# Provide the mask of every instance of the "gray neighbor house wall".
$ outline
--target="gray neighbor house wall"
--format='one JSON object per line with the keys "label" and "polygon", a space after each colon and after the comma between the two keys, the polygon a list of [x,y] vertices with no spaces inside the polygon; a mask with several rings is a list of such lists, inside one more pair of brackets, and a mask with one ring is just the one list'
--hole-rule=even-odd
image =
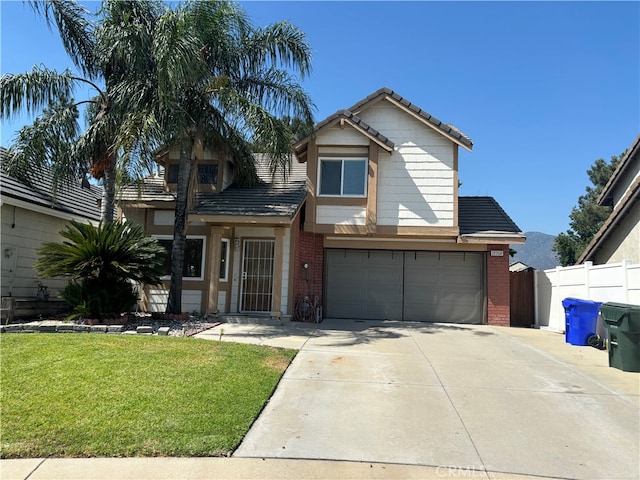
{"label": "gray neighbor house wall", "polygon": [[[36,251],[44,242],[59,241],[63,238],[58,233],[72,220],[97,224],[100,219],[100,204],[102,188],[91,185],[82,185],[80,181],[68,183],[53,198],[51,181],[46,171],[33,177],[29,186],[7,175],[3,170],[0,174],[0,241],[1,269],[0,284],[2,297],[11,296],[21,298],[35,297],[38,291],[38,280],[48,287],[50,298],[54,299],[67,283],[65,278],[40,279],[33,267],[37,257]],[[0,155],[4,155],[5,149],[0,149]]]}

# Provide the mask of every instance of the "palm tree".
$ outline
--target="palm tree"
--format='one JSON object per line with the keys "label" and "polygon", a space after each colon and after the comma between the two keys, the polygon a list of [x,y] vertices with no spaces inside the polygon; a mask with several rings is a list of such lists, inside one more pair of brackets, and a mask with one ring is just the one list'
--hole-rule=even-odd
{"label": "palm tree", "polygon": [[[304,78],[311,71],[311,52],[301,31],[285,21],[262,28],[253,28],[240,5],[226,0],[213,2],[204,0],[182,4],[175,10],[167,11],[159,18],[150,49],[154,58],[139,61],[153,66],[153,76],[150,72],[136,78],[135,72],[120,84],[122,95],[129,95],[131,110],[136,112],[122,128],[121,133],[128,132],[129,145],[173,144],[181,146],[177,183],[173,244],[171,255],[171,283],[166,313],[181,313],[182,279],[190,188],[195,165],[194,147],[197,142],[233,159],[236,183],[249,186],[257,182],[251,144],[261,145],[271,161],[272,174],[287,174],[290,165],[292,134],[284,117],[291,116],[311,123],[313,104],[289,70]],[[137,151],[149,153],[149,149],[138,146]]]}
{"label": "palm tree", "polygon": [[[31,72],[3,75],[0,79],[0,117],[7,118],[24,110],[31,115],[45,109],[32,125],[22,128],[7,153],[3,165],[8,174],[27,182],[31,176],[49,167],[53,178],[54,190],[68,180],[84,177],[88,171],[95,179],[103,179],[105,191],[102,216],[105,221],[113,221],[115,207],[115,190],[118,174],[130,173],[139,176],[146,170],[147,164],[117,165],[121,146],[116,143],[116,132],[128,112],[126,104],[116,102],[111,93],[118,81],[130,68],[126,58],[116,57],[117,53],[105,48],[105,38],[112,39],[118,35],[116,31],[122,28],[122,11],[129,11],[128,23],[137,25],[143,31],[158,11],[156,3],[109,0],[103,2],[101,23],[97,24],[90,20],[91,14],[74,0],[54,0],[42,1],[30,0],[29,4],[38,13],[43,15],[49,26],[56,25],[68,55],[83,76],[78,76],[67,70],[61,73],[47,68],[34,67]],[[95,97],[77,101],[72,99],[73,89],[78,83],[88,85],[96,91]],[[78,122],[79,106],[89,104],[86,112],[88,128],[82,134]],[[106,87],[99,87],[101,81]]]}

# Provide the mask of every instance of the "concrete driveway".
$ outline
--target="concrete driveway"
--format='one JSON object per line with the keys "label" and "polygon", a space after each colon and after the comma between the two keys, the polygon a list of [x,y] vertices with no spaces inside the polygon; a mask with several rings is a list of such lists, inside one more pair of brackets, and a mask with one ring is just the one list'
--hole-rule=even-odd
{"label": "concrete driveway", "polygon": [[563,335],[537,330],[439,324],[330,320],[318,325],[290,324],[283,326],[223,325],[198,336],[219,339],[221,327],[225,330],[222,340],[300,348],[273,396],[233,456],[239,457],[343,460],[433,466],[438,476],[471,477],[492,473],[491,478],[516,474],[560,478],[591,479],[640,478],[640,375],[609,368],[606,352],[565,344]]}

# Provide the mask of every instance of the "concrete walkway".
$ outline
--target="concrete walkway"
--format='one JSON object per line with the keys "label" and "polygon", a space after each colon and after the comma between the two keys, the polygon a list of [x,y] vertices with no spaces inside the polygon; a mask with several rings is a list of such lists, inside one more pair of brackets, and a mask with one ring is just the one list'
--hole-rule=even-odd
{"label": "concrete walkway", "polygon": [[606,352],[565,344],[563,336],[546,331],[489,327],[328,320],[319,325],[290,323],[280,326],[223,324],[197,337],[300,349],[272,397],[232,458],[29,459],[0,461],[0,479],[90,479],[311,478],[511,478],[636,479],[640,477],[640,375],[609,368]]}

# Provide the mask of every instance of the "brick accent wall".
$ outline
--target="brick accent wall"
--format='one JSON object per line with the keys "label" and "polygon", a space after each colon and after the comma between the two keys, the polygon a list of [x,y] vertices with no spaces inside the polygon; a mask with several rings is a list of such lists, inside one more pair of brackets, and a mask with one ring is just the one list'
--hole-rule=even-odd
{"label": "brick accent wall", "polygon": [[[510,326],[510,287],[509,264],[509,245],[487,245],[487,291],[488,303],[487,307],[488,325]],[[504,252],[502,256],[491,256],[490,250],[500,250]]]}
{"label": "brick accent wall", "polygon": [[[303,231],[299,216],[294,226],[296,230],[294,261],[293,285],[294,308],[298,301],[306,295],[313,301],[314,297],[317,295],[322,303],[323,267],[323,235]],[[303,266],[305,263],[309,265],[305,272]]]}

